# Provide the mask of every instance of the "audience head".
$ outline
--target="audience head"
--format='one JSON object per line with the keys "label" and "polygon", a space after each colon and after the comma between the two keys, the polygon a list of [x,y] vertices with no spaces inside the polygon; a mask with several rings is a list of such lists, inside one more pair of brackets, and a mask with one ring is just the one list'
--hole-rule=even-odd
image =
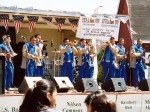
{"label": "audience head", "polygon": [[98,93],[96,94],[100,93],[98,94],[102,93],[100,91],[96,91],[92,93],[87,96],[84,102],[86,106],[87,110],[87,112],[90,112],[91,108],[90,110],[90,104],[92,99],[92,95]]}
{"label": "audience head", "polygon": [[30,88],[25,95],[25,97],[21,106],[20,105],[20,109],[19,112],[35,112],[43,110],[43,109],[54,108],[56,102],[56,98],[57,92],[55,85],[51,82],[47,80],[43,79],[37,82],[36,83],[33,89]]}
{"label": "audience head", "polygon": [[115,102],[113,102],[107,98],[107,96],[105,94],[98,91],[97,91],[93,93],[88,96],[87,97],[85,100],[86,105],[88,105],[87,109],[88,111],[86,112],[116,112],[116,106]]}

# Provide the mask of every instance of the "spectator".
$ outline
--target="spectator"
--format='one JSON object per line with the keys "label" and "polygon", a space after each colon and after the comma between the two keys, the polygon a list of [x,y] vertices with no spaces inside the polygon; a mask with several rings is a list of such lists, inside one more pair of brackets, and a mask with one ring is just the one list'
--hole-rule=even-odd
{"label": "spectator", "polygon": [[90,95],[92,96],[88,96],[85,101],[86,102],[90,101],[89,102],[89,106],[88,104],[87,112],[118,112],[116,110],[116,106],[115,102],[113,102],[107,98],[108,97],[104,94],[99,92],[95,92]]}
{"label": "spectator", "polygon": [[55,106],[57,93],[55,85],[51,82],[47,81],[49,80],[42,79],[44,80],[41,80],[37,82],[36,83],[34,88],[32,89],[30,88],[25,95],[25,97],[21,106],[20,107],[19,112],[61,112],[59,111],[54,109]]}
{"label": "spectator", "polygon": [[84,102],[86,106],[87,110],[87,112],[90,112],[90,106],[91,98],[93,94],[98,94],[99,93],[100,95],[100,91],[96,91],[92,93],[87,96]]}

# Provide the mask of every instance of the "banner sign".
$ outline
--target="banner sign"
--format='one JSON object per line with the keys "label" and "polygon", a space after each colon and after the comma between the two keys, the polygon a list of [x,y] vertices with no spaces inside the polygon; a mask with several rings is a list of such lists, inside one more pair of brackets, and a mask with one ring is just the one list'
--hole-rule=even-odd
{"label": "banner sign", "polygon": [[121,94],[123,95],[118,95],[117,98],[117,102],[116,103],[117,107],[117,111],[120,112],[144,112],[146,111],[141,111],[141,104],[142,98],[142,94],[123,94],[125,95]]}
{"label": "banner sign", "polygon": [[120,19],[119,19],[114,16],[106,16],[102,15],[98,17],[80,17],[78,25],[77,34],[76,32],[76,37],[80,38],[91,39],[97,39],[105,41],[110,39],[111,36],[115,37],[115,40],[118,41],[118,35],[120,27]]}
{"label": "banner sign", "polygon": [[[106,94],[108,98],[115,102],[116,102],[117,107],[117,111],[120,112],[150,112],[150,94],[117,94],[119,95],[113,94]],[[86,97],[89,94],[58,94],[56,100],[56,108],[57,110],[61,110],[63,112],[85,112],[87,111],[86,108],[84,101]],[[22,103],[24,96],[0,96],[0,112],[19,112],[19,108]]]}
{"label": "banner sign", "polygon": [[142,103],[142,107],[141,112],[150,112],[150,95],[148,94],[143,94]]}

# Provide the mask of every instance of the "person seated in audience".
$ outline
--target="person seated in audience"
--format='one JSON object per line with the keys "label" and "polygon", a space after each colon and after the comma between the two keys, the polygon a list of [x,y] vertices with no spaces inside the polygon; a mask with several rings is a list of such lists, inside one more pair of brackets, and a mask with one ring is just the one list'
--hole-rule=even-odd
{"label": "person seated in audience", "polygon": [[90,106],[91,98],[93,94],[97,94],[100,93],[98,94],[102,93],[100,91],[96,91],[90,94],[86,97],[84,102],[86,106],[87,110],[87,112],[90,112]]}
{"label": "person seated in audience", "polygon": [[98,92],[93,92],[95,93],[91,93],[91,95],[87,96],[86,100],[85,101],[86,104],[88,104],[87,111],[88,112],[117,112],[116,107],[116,106],[115,102],[114,102],[107,98],[107,97],[104,93]]}
{"label": "person seated in audience", "polygon": [[31,88],[26,92],[25,97],[23,101],[23,102],[20,107],[19,112],[62,112],[54,109],[55,107],[56,101],[57,91],[55,85],[51,82],[47,80],[43,79],[41,80],[40,80],[36,82],[34,87],[33,89]]}

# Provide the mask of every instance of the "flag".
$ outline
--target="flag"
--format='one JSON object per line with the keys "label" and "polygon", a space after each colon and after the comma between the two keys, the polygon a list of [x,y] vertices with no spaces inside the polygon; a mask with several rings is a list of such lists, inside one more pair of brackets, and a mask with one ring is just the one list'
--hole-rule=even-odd
{"label": "flag", "polygon": [[55,19],[57,23],[58,30],[61,31],[62,27],[65,22],[65,19],[67,18],[55,18]]}
{"label": "flag", "polygon": [[9,20],[9,15],[7,14],[0,14],[0,20],[4,26],[7,32],[8,28]]}
{"label": "flag", "polygon": [[72,31],[75,31],[77,26],[78,22],[79,19],[72,19],[70,18],[68,19],[71,25],[72,29]]}
{"label": "flag", "polygon": [[34,27],[34,26],[38,20],[40,18],[37,16],[27,16],[29,21],[29,31],[31,32]]}
{"label": "flag", "polygon": [[14,26],[15,26],[16,33],[18,33],[24,19],[24,16],[20,15],[13,15],[14,22]]}
{"label": "flag", "polygon": [[50,26],[54,27],[58,27],[56,25],[52,23],[52,17],[42,17],[45,22]]}

